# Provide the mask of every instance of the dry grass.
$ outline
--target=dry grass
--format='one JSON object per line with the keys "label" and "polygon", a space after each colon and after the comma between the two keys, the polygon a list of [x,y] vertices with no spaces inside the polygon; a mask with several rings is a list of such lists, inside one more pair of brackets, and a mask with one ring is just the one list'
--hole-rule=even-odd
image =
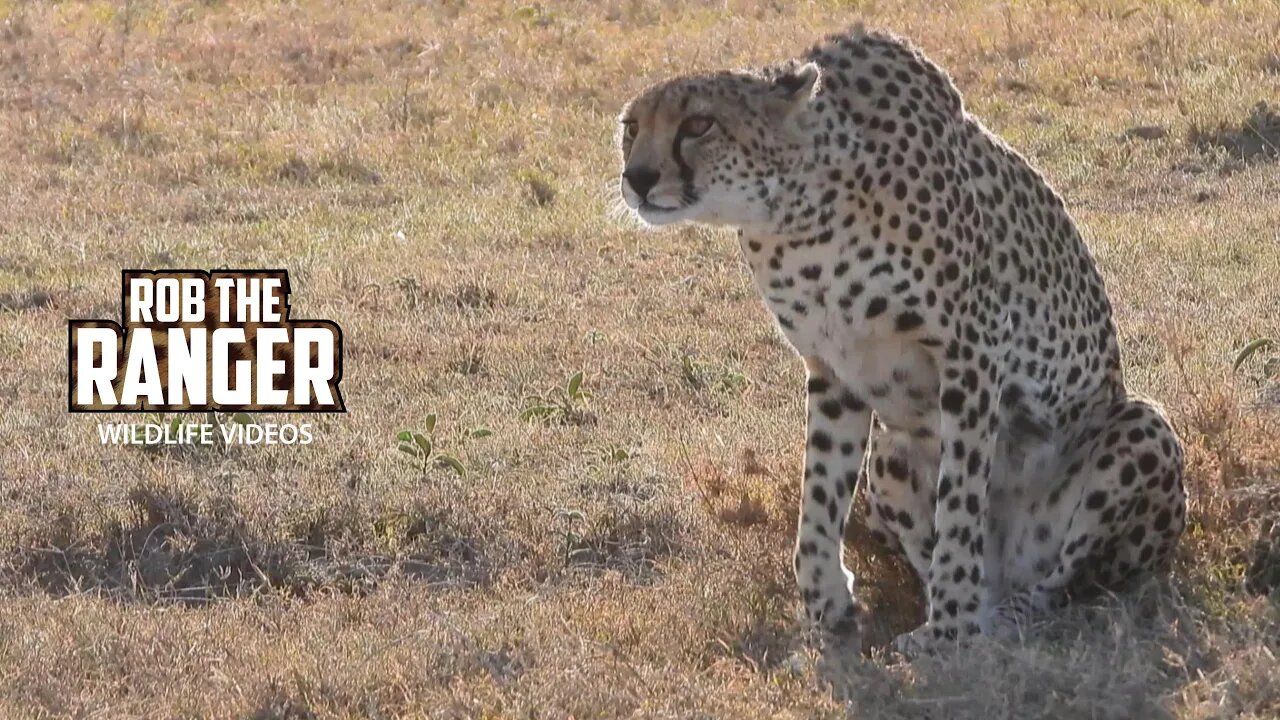
{"label": "dry grass", "polygon": [[[1111,2],[808,2],[796,7],[750,2],[457,3],[159,3],[0,3],[0,471],[0,715],[108,717],[595,716],[1118,717],[1276,717],[1280,712],[1280,613],[1272,594],[1280,494],[1280,397],[1259,356],[1232,375],[1232,352],[1256,336],[1280,337],[1280,163],[1237,142],[1280,96],[1280,11],[1270,0]],[[771,327],[729,238],[701,228],[649,233],[611,218],[614,114],[628,94],[670,73],[772,61],[857,18],[910,35],[953,73],[975,111],[1041,165],[1075,208],[1111,284],[1132,386],[1166,403],[1189,444],[1193,521],[1172,579],[1064,616],[1014,647],[979,643],[966,654],[899,664],[882,656],[789,662],[808,651],[787,568],[802,437],[802,369]],[[289,267],[299,316],[336,318],[346,331],[348,416],[318,419],[315,445],[165,453],[98,447],[94,418],[65,413],[65,319],[115,315],[120,267]],[[914,591],[899,567],[851,542],[881,639],[916,622]],[[394,450],[396,431],[418,425],[438,413],[437,443],[465,462],[469,475],[416,467]],[[544,423],[519,420],[528,396],[551,394],[580,369],[594,397]]]}

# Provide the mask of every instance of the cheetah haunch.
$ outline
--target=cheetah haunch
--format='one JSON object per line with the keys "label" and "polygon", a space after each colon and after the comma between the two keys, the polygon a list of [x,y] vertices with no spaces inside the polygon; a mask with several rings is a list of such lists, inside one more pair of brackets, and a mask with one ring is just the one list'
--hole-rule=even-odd
{"label": "cheetah haunch", "polygon": [[735,227],[755,281],[783,332],[808,365],[807,448],[794,568],[808,616],[826,631],[847,636],[859,628],[853,577],[843,564],[843,532],[855,492],[865,478],[871,535],[903,553],[927,588],[926,624],[895,642],[908,653],[940,640],[1003,631],[1011,618],[1056,607],[1083,590],[1109,585],[1165,564],[1184,527],[1183,454],[1179,440],[1159,408],[1126,395],[1112,312],[1099,271],[1061,199],[1028,163],[964,110],[960,95],[947,75],[914,48],[892,36],[858,30],[829,38],[803,58],[758,71],[679,77],[653,87],[628,103],[621,116],[622,193],[627,206],[652,226],[690,221]]}

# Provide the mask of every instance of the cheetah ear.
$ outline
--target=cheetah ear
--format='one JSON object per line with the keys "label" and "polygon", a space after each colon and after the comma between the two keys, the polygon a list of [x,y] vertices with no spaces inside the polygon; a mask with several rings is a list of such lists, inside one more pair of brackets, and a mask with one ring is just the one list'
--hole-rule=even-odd
{"label": "cheetah ear", "polygon": [[819,67],[814,62],[809,62],[789,72],[774,78],[770,90],[770,107],[786,119],[804,108],[817,91],[821,73]]}

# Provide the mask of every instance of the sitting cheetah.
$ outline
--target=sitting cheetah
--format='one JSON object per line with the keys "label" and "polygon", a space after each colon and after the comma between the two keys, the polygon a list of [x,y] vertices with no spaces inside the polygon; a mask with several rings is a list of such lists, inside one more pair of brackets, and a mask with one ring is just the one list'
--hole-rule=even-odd
{"label": "sitting cheetah", "polygon": [[904,554],[927,589],[927,622],[894,641],[907,654],[978,633],[1003,633],[1010,617],[1055,608],[1079,592],[1164,566],[1184,527],[1183,453],[1179,439],[1159,408],[1126,394],[1112,312],[1099,271],[1061,199],[1026,161],[966,112],[950,78],[917,50],[893,36],[854,28],[777,67],[674,78],[651,88],[627,104],[621,116],[622,196],[634,213],[651,226],[690,221],[735,227],[755,281],[784,334],[808,366],[807,447],[794,570],[809,618],[828,633],[852,637],[859,627],[853,577],[843,564],[843,532],[855,492],[864,477],[872,536]]}

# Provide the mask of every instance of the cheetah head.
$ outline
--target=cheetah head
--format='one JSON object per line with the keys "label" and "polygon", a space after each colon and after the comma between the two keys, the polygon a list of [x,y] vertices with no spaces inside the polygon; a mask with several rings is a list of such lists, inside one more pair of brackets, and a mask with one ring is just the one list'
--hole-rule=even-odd
{"label": "cheetah head", "polygon": [[657,226],[689,221],[746,228],[767,228],[774,224],[783,177],[792,178],[806,160],[806,148],[812,148],[806,112],[818,86],[820,71],[814,63],[755,72],[733,72],[681,77],[653,86],[626,104],[620,116],[619,142],[623,167],[620,179],[623,202],[646,224]]}

